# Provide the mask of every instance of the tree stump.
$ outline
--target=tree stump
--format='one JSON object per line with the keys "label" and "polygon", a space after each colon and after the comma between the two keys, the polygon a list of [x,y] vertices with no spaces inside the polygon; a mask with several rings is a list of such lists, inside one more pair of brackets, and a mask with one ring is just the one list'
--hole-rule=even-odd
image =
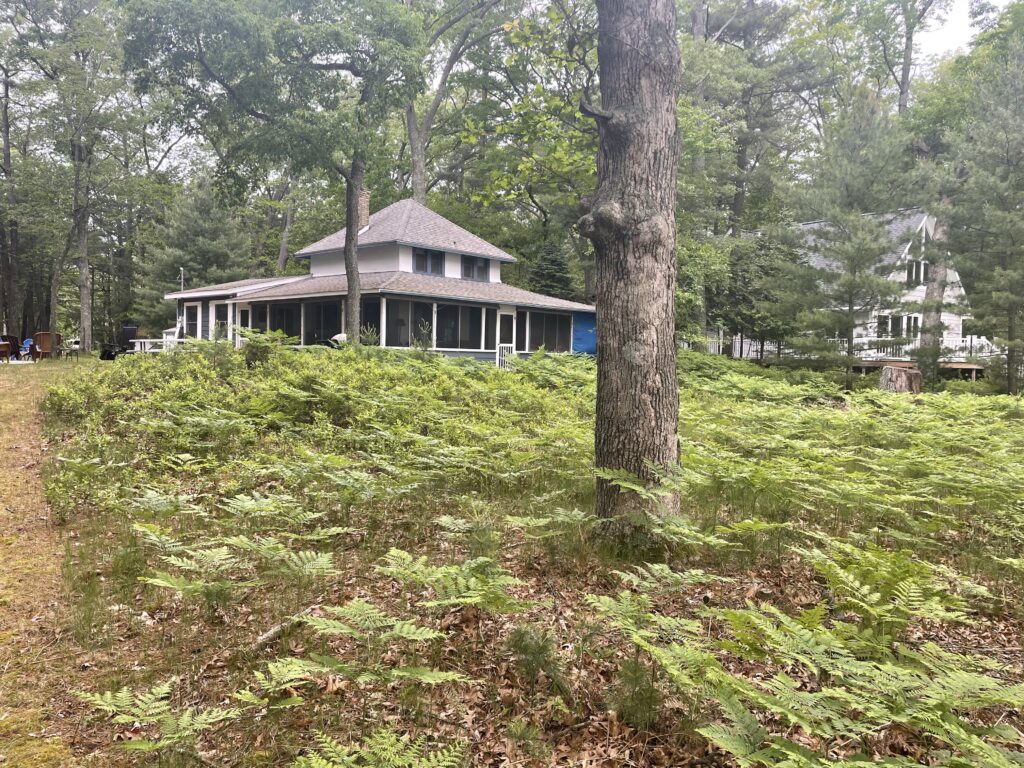
{"label": "tree stump", "polygon": [[879,386],[881,390],[899,393],[921,394],[923,378],[921,371],[916,369],[892,366],[884,366],[881,373]]}

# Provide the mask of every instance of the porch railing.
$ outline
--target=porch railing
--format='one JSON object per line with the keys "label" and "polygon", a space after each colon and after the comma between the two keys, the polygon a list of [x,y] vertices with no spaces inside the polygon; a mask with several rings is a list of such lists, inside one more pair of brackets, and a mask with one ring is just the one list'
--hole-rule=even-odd
{"label": "porch railing", "polygon": [[515,357],[515,352],[513,344],[499,344],[497,348],[496,357],[496,363],[499,369],[507,370],[512,367],[512,361]]}

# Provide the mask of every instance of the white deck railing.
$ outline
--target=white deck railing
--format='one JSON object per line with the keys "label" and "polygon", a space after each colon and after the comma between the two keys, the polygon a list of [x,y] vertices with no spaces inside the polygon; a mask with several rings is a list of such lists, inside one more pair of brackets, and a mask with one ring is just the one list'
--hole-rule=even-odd
{"label": "white deck railing", "polygon": [[[746,338],[738,335],[730,340],[722,334],[707,334],[704,350],[711,354],[725,354],[730,351],[733,358],[764,360],[776,357],[800,357],[802,353],[790,346],[773,341]],[[855,354],[861,359],[867,361],[912,361],[916,356],[921,344],[920,338],[909,339],[901,338],[860,336],[855,338]],[[971,359],[985,359],[1005,354],[1002,349],[983,336],[954,336],[948,335],[943,338],[941,360],[945,362],[964,362]],[[847,344],[845,339],[833,339],[832,342],[839,353],[845,353]],[[697,345],[687,344],[691,348]]]}

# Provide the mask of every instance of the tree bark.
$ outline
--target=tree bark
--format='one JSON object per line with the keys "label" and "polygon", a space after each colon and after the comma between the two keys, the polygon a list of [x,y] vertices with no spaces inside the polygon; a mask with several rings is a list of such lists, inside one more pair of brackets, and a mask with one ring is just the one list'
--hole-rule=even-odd
{"label": "tree bark", "polygon": [[413,199],[422,204],[426,204],[428,186],[426,164],[426,144],[424,134],[420,127],[414,103],[410,101],[406,107],[406,125],[410,156],[410,179]]}
{"label": "tree bark", "polygon": [[892,366],[884,366],[881,372],[879,388],[884,391],[897,393],[920,394],[922,390],[922,375],[920,371],[915,369]]}
{"label": "tree bark", "polygon": [[80,347],[83,353],[88,354],[92,351],[92,333],[93,327],[92,304],[92,278],[89,261],[88,238],[89,240],[88,215],[83,215],[79,221],[77,251],[78,281],[80,308],[79,314],[80,326],[79,331]]}
{"label": "tree bark", "polygon": [[286,204],[284,225],[282,230],[279,248],[277,267],[280,272],[286,267],[289,255],[289,247],[290,231],[292,226],[294,213],[292,204],[290,201]]}
{"label": "tree bark", "polygon": [[913,57],[914,28],[908,19],[904,42],[904,48],[899,85],[898,114],[902,115],[906,113],[909,105],[909,100],[911,76]]}
{"label": "tree bark", "polygon": [[1019,307],[1011,306],[1008,314],[1007,339],[1007,386],[1008,394],[1016,396],[1020,394],[1020,377],[1022,364],[1021,359],[1021,348],[1022,344],[1019,338],[1019,330],[1018,315],[1021,311]]}
{"label": "tree bark", "polygon": [[[599,35],[598,50],[602,107],[598,110],[583,104],[584,111],[596,118],[599,129],[598,187],[591,211],[578,222],[581,232],[593,241],[596,255],[597,341],[598,372],[595,441],[595,459],[598,470],[624,470],[652,486],[657,469],[678,463],[678,402],[674,308],[676,276],[675,229],[676,172],[680,146],[676,117],[680,60],[676,40],[676,6],[674,0],[598,0]],[[609,522],[608,533],[615,538],[636,535],[649,514],[671,514],[678,509],[678,497],[668,495],[653,503],[606,480],[597,479],[596,513]]]}
{"label": "tree bark", "polygon": [[945,327],[942,321],[942,314],[948,278],[945,247],[946,236],[944,224],[937,224],[932,248],[928,255],[929,271],[922,310],[921,341],[918,356],[918,365],[926,385],[933,386],[937,383],[939,376],[939,363],[942,353],[942,346]]}
{"label": "tree bark", "polygon": [[7,221],[4,227],[3,249],[0,253],[0,304],[3,308],[0,320],[8,334],[16,328],[18,315],[17,306],[19,228],[15,213],[17,202],[11,140],[10,107],[12,81],[9,69],[2,69],[3,81],[0,93],[0,140],[2,144],[2,170],[5,188],[5,197]]}
{"label": "tree bark", "polygon": [[[345,325],[348,342],[359,345],[361,329],[361,317],[360,313],[361,295],[357,250],[358,242],[360,197],[365,181],[365,159],[358,152],[353,159],[346,180],[346,235],[344,247],[344,258],[347,287],[345,302]],[[379,332],[384,333],[383,327]]]}

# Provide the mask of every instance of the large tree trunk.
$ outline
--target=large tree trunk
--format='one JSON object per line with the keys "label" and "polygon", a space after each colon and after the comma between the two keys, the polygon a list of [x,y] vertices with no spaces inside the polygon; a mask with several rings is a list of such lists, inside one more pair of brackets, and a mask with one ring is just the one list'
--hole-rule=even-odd
{"label": "large tree trunk", "polygon": [[410,179],[413,199],[422,204],[426,204],[428,186],[426,164],[426,142],[424,133],[420,126],[414,102],[410,101],[406,107],[406,125],[410,156]]}
{"label": "large tree trunk", "polygon": [[945,225],[940,223],[937,227],[933,239],[933,247],[928,255],[929,271],[922,310],[921,342],[918,354],[918,366],[922,374],[925,385],[932,387],[938,382],[940,361],[945,327],[942,320],[948,277],[948,270],[946,264],[946,234]]}
{"label": "large tree trunk", "polygon": [[88,214],[83,214],[79,223],[77,250],[78,282],[80,307],[79,317],[80,321],[79,335],[81,351],[88,355],[92,350],[92,332],[93,328],[92,301],[93,294],[88,245],[89,234],[88,227]]}
{"label": "large tree trunk", "polygon": [[[358,344],[360,340],[361,324],[360,308],[361,304],[361,293],[357,254],[358,234],[360,227],[360,201],[365,179],[365,160],[359,153],[353,158],[348,174],[346,188],[346,237],[344,247],[344,258],[347,287],[345,302],[345,327],[349,343]],[[382,327],[379,332],[385,332]]]}
{"label": "large tree trunk", "polygon": [[[676,113],[679,55],[676,40],[676,6],[674,0],[598,0],[599,30],[598,51],[602,108],[583,107],[598,120],[600,143],[597,165],[599,184],[591,211],[579,221],[580,231],[593,241],[596,253],[597,343],[598,374],[595,440],[595,459],[598,470],[625,470],[651,484],[655,482],[655,469],[678,462],[678,393],[674,328],[674,296],[676,280],[675,217],[676,175],[679,147]],[[602,518],[616,520],[607,527],[613,537],[635,534],[639,515],[675,512],[679,499],[671,495],[654,504],[601,478],[597,483],[596,513]]]}
{"label": "large tree trunk", "polygon": [[899,86],[898,113],[902,116],[907,110],[909,105],[909,101],[913,54],[914,29],[908,20],[907,30],[905,34],[903,57],[901,67]]}
{"label": "large tree trunk", "polygon": [[2,170],[5,186],[5,197],[7,222],[4,228],[3,248],[0,254],[0,303],[3,315],[0,319],[7,333],[15,332],[18,320],[17,301],[18,280],[17,275],[18,261],[19,229],[15,211],[17,201],[12,156],[10,114],[9,109],[12,83],[9,71],[3,69],[3,84],[0,96],[0,140],[2,144]]}

